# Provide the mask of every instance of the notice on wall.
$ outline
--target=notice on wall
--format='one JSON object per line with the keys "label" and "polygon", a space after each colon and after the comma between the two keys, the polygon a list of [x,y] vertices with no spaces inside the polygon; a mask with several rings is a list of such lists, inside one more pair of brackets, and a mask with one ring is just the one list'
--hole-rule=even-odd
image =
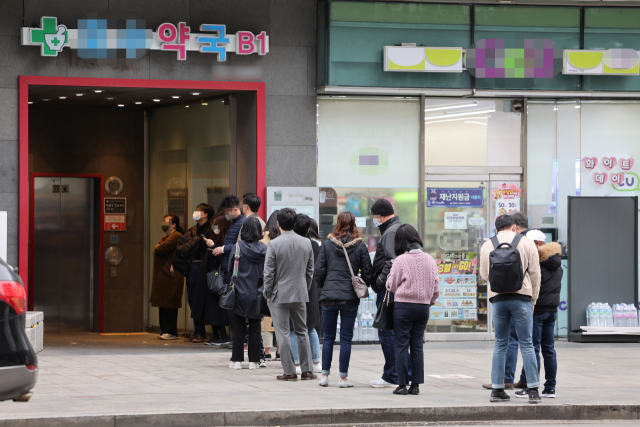
{"label": "notice on wall", "polygon": [[444,229],[467,229],[467,213],[463,212],[444,212]]}
{"label": "notice on wall", "polygon": [[121,231],[126,231],[126,215],[104,215],[104,231],[114,231],[112,232]]}
{"label": "notice on wall", "polygon": [[427,207],[484,207],[484,188],[427,188]]}
{"label": "notice on wall", "polygon": [[104,198],[104,214],[126,214],[126,198]]}
{"label": "notice on wall", "polygon": [[445,253],[435,261],[438,265],[439,275],[440,296],[432,306],[430,310],[431,319],[448,320],[477,320],[477,253]]}
{"label": "notice on wall", "polygon": [[492,198],[496,205],[495,211],[497,216],[514,213],[520,211],[520,201],[522,190],[514,184],[508,184],[504,183],[492,190]]}

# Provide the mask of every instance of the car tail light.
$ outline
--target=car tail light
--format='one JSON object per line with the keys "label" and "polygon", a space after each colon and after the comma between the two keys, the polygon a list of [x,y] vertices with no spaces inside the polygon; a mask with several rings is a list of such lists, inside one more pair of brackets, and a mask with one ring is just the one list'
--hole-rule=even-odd
{"label": "car tail light", "polygon": [[30,365],[26,365],[26,368],[29,370],[33,371],[37,370],[37,365],[33,364],[28,364]]}
{"label": "car tail light", "polygon": [[14,282],[4,281],[0,281],[0,300],[5,302],[9,304],[16,312],[19,315],[23,314],[26,309],[26,296],[25,291],[23,287],[20,283]]}

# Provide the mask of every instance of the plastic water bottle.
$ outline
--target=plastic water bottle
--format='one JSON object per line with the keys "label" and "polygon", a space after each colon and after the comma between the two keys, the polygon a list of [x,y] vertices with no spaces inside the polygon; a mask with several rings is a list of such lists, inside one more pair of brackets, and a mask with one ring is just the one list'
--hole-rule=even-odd
{"label": "plastic water bottle", "polygon": [[628,305],[629,311],[630,327],[638,327],[638,312],[633,304]]}
{"label": "plastic water bottle", "polygon": [[613,326],[615,327],[619,327],[621,326],[620,313],[620,309],[619,304],[614,304],[613,307]]}
{"label": "plastic water bottle", "polygon": [[606,319],[605,326],[608,327],[613,327],[613,321],[612,310],[608,303],[607,302],[605,306],[606,310]]}
{"label": "plastic water bottle", "polygon": [[593,326],[592,321],[592,308],[594,304],[593,302],[587,306],[586,310],[587,326]]}

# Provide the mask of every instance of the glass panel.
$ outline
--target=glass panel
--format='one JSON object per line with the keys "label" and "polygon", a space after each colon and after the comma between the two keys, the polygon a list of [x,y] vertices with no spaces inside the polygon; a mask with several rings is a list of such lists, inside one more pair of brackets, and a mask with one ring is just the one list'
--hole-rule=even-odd
{"label": "glass panel", "polygon": [[425,102],[425,164],[431,166],[521,166],[521,113],[511,112],[511,100],[451,99],[427,98]]}
{"label": "glass panel", "polygon": [[[580,49],[580,9],[568,7],[549,7],[505,6],[479,6],[475,6],[475,26],[474,37],[475,41],[483,39],[548,39],[554,42],[556,49]],[[480,89],[535,89],[558,90],[579,90],[579,76],[558,74],[553,78],[546,78],[526,79],[522,78],[502,79],[486,79],[480,78],[476,80],[476,87]]]}
{"label": "glass panel", "polygon": [[[192,219],[192,213],[198,204],[205,203],[217,207],[224,196],[229,195],[230,175],[230,158],[229,107],[217,99],[204,104],[200,103],[188,104],[188,109],[184,105],[152,109],[149,113],[149,239],[149,253],[152,254],[155,246],[165,234],[160,228],[164,215],[171,214],[179,216],[182,227],[186,229],[196,224]],[[149,326],[159,326],[158,313],[157,308],[149,306]],[[186,297],[186,290],[178,318],[178,328],[184,328]],[[149,278],[153,277],[153,257],[150,261]]]}
{"label": "glass panel", "polygon": [[438,182],[428,181],[426,192],[427,207],[425,213],[425,245],[424,250],[433,256],[439,266],[441,294],[437,302],[430,310],[430,319],[427,325],[427,332],[486,332],[488,323],[487,287],[478,274],[479,249],[487,235],[487,217],[488,213],[486,185],[482,182]]}
{"label": "glass panel", "polygon": [[419,187],[418,154],[420,109],[418,100],[412,99],[372,98],[362,99],[318,98],[317,138],[318,144],[318,185],[325,187],[337,187],[344,186],[369,188],[383,187],[396,188]]}

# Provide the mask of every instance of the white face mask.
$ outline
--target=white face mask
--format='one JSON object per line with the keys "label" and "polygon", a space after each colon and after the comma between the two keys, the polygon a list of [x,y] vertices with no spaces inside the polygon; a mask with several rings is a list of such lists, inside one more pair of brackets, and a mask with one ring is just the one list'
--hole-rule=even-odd
{"label": "white face mask", "polygon": [[375,227],[376,226],[378,229],[382,224],[382,223],[377,221],[375,218],[372,218],[372,221]]}
{"label": "white face mask", "polygon": [[198,221],[200,220],[202,216],[200,211],[194,211],[193,215],[193,219],[194,221]]}
{"label": "white face mask", "polygon": [[226,220],[231,221],[234,219],[234,216],[229,214],[226,214],[225,217]]}
{"label": "white face mask", "polygon": [[220,230],[218,226],[214,226],[213,229],[214,234],[218,235],[220,232]]}

